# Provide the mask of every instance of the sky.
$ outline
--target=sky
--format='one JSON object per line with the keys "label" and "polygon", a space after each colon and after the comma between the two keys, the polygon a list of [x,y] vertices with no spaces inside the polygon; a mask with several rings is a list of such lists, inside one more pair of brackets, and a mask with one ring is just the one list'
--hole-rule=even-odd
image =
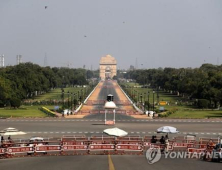
{"label": "sky", "polygon": [[22,55],[22,62],[32,62],[43,66],[46,64],[52,67],[64,67],[68,65],[72,68],[81,68],[85,65],[87,69],[98,69],[99,65],[99,61],[102,56],[109,54],[116,58],[119,69],[128,69],[130,65],[136,66],[141,69],[173,67],[177,68],[186,67],[200,67],[203,63],[222,64],[222,0],[18,0],[0,0],[0,55],[4,54],[5,58],[5,65],[16,65],[16,55]]}

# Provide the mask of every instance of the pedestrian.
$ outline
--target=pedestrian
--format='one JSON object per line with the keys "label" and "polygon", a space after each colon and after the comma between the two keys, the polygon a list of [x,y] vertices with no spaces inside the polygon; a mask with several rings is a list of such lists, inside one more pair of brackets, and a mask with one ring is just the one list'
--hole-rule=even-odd
{"label": "pedestrian", "polygon": [[160,140],[161,145],[162,144],[165,144],[165,139],[163,135]]}
{"label": "pedestrian", "polygon": [[156,136],[152,136],[151,143],[156,143]]}
{"label": "pedestrian", "polygon": [[11,136],[9,134],[8,139],[11,143]]}
{"label": "pedestrian", "polygon": [[215,145],[213,141],[212,140],[211,138],[207,144],[207,149],[212,150],[213,149]]}
{"label": "pedestrian", "polygon": [[165,153],[168,153],[169,147],[169,142],[168,135],[166,135],[165,138]]}

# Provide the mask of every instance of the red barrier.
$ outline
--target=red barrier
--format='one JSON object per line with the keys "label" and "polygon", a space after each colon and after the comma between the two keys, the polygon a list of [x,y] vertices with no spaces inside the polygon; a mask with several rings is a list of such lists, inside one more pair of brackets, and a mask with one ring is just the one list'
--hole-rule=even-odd
{"label": "red barrier", "polygon": [[204,153],[205,149],[200,149],[192,148],[188,148],[188,153],[195,153],[193,152],[200,153]]}
{"label": "red barrier", "polygon": [[33,153],[34,151],[33,147],[10,147],[6,149],[6,153],[10,154],[23,153]]}
{"label": "red barrier", "polygon": [[88,144],[88,140],[81,141],[80,139],[80,141],[76,140],[72,141],[64,141],[63,140],[62,145],[84,145]]}
{"label": "red barrier", "polygon": [[195,144],[193,143],[176,143],[176,141],[173,145],[175,146],[173,147],[181,147],[194,148],[195,146]]}
{"label": "red barrier", "polygon": [[142,145],[138,145],[128,144],[117,144],[116,146],[116,150],[120,150],[131,151],[142,151],[143,147],[142,149]]}
{"label": "red barrier", "polygon": [[[156,148],[165,149],[166,147],[166,145],[164,144],[152,144],[151,142],[150,147],[151,148]],[[168,149],[169,150],[173,150],[174,147],[173,144],[169,144]]]}
{"label": "red barrier", "polygon": [[115,145],[113,144],[90,144],[89,146],[89,150],[115,150]]}
{"label": "red barrier", "polygon": [[151,144],[151,143],[146,141],[146,142],[143,143],[144,146],[150,146]]}
{"label": "red barrier", "polygon": [[35,152],[45,152],[50,151],[48,152],[60,151],[61,150],[61,146],[59,145],[42,145],[40,146],[36,146],[35,148]]}
{"label": "red barrier", "polygon": [[131,144],[140,145],[138,144],[142,145],[143,143],[143,141],[133,140],[121,140],[117,141],[117,144]]}
{"label": "red barrier", "polygon": [[0,148],[0,154],[5,154],[5,148]]}
{"label": "red barrier", "polygon": [[62,150],[64,151],[68,151],[79,150],[87,150],[88,149],[87,145],[68,145],[66,146],[62,146]]}

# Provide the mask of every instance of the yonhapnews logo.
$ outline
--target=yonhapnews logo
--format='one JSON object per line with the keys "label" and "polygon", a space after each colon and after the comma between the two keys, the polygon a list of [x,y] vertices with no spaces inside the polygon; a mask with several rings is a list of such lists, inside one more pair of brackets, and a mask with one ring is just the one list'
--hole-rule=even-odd
{"label": "yonhapnews logo", "polygon": [[[214,158],[216,153],[213,154],[209,152],[205,153],[206,152],[178,152],[172,151],[174,152],[166,152],[163,154],[163,158],[168,159],[168,158],[173,159],[190,159],[188,158],[195,159],[202,159],[207,158],[211,159]],[[157,162],[161,159],[161,152],[160,148],[151,148],[146,151],[146,157],[148,161],[149,164],[153,164]]]}
{"label": "yonhapnews logo", "polygon": [[161,158],[161,153],[160,148],[151,148],[147,150],[146,153],[146,157],[148,161],[149,164],[152,164],[158,162]]}

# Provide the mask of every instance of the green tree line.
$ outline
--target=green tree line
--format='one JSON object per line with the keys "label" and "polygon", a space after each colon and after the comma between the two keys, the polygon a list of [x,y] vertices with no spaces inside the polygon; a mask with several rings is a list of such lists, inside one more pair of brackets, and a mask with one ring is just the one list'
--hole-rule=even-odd
{"label": "green tree line", "polygon": [[129,79],[133,79],[142,85],[146,85],[155,89],[162,89],[166,91],[172,92],[181,96],[186,97],[189,99],[194,99],[198,102],[203,101],[204,105],[208,107],[213,107],[215,108],[222,105],[222,65],[218,66],[210,64],[204,64],[199,68],[178,68],[180,69],[172,68],[167,68],[135,70],[127,72],[124,76],[124,78]]}
{"label": "green tree line", "polygon": [[23,63],[13,66],[8,66],[4,68],[0,68],[0,107],[3,107],[7,105],[11,105],[13,107],[17,107],[23,99],[32,98],[34,95],[43,93],[48,92],[52,89],[59,87],[63,88],[67,86],[82,85],[87,84],[87,79],[94,77],[95,72],[88,70],[82,69],[66,68],[62,68],[52,67],[54,68],[46,67],[42,67],[36,64],[30,63]]}

